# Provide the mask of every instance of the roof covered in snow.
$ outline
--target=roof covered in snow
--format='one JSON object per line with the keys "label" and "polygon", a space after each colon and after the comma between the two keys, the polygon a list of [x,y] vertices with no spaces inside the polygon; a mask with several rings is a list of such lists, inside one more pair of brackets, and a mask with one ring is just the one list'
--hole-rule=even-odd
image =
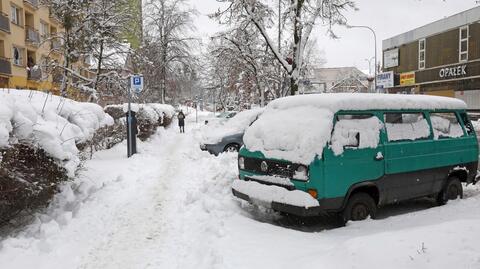
{"label": "roof covered in snow", "polygon": [[367,75],[355,67],[336,67],[334,68],[316,68],[312,70],[312,76],[311,80],[315,82],[326,83],[336,83],[343,80],[347,78],[354,77],[365,78],[366,80]]}
{"label": "roof covered in snow", "polygon": [[360,93],[334,93],[330,94],[317,94],[292,96],[279,99],[272,101],[267,107],[267,109],[286,109],[301,106],[310,106],[327,109],[335,113],[341,110],[373,110],[418,109],[431,109],[435,110],[444,109],[466,109],[467,105],[464,101],[454,98],[436,96],[422,95],[385,94]]}

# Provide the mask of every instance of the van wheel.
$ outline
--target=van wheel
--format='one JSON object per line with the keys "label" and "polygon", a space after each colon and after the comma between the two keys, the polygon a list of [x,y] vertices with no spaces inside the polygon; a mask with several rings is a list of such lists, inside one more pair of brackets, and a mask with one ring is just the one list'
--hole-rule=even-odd
{"label": "van wheel", "polygon": [[224,149],[224,152],[238,152],[239,150],[239,145],[235,144],[231,144],[227,145]]}
{"label": "van wheel", "polygon": [[457,177],[450,177],[447,182],[443,189],[438,195],[436,200],[438,205],[445,205],[448,201],[449,200],[455,200],[459,198],[463,198],[463,187],[460,181]]}
{"label": "van wheel", "polygon": [[365,220],[369,216],[374,219],[376,215],[377,208],[376,204],[373,198],[369,195],[365,193],[357,193],[350,197],[344,210],[342,213],[342,218],[345,223],[350,220],[355,221]]}

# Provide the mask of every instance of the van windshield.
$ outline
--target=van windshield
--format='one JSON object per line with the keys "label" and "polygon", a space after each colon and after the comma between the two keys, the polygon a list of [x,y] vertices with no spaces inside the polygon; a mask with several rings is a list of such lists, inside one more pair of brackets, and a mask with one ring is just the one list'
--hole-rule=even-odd
{"label": "van windshield", "polygon": [[333,122],[333,113],[329,110],[311,106],[304,106],[302,107],[293,107],[281,109],[267,109],[258,120],[253,123],[251,127],[246,130],[244,137],[244,143],[246,148],[250,151],[260,151],[268,158],[279,159],[309,165],[314,159],[316,155],[321,156],[324,148],[330,139]]}

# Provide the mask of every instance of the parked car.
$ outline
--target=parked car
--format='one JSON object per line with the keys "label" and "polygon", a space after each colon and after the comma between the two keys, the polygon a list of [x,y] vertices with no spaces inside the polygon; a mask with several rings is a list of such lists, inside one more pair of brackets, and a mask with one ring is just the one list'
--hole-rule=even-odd
{"label": "parked car", "polygon": [[212,154],[217,155],[223,152],[238,152],[243,143],[243,136],[245,129],[255,121],[264,110],[260,108],[258,109],[243,111],[237,114],[232,118],[224,123],[225,124],[218,125],[212,128],[206,128],[203,134],[203,138],[200,147],[203,151],[207,151]]}
{"label": "parked car", "polygon": [[233,194],[238,198],[282,212],[302,216],[314,216],[324,214],[338,214],[344,222],[362,220],[376,215],[377,208],[389,204],[422,197],[433,197],[440,206],[463,195],[462,183],[475,183],[479,151],[475,131],[466,113],[466,105],[463,101],[453,98],[415,95],[345,94],[323,94],[282,98],[270,103],[261,117],[246,130],[244,137],[245,146],[241,149],[238,157],[239,179],[234,181],[232,186]]}
{"label": "parked car", "polygon": [[222,112],[215,117],[215,118],[207,120],[205,120],[205,124],[207,125],[208,123],[209,125],[216,124],[221,124],[227,121],[235,116],[238,112],[236,111],[229,111],[225,112]]}

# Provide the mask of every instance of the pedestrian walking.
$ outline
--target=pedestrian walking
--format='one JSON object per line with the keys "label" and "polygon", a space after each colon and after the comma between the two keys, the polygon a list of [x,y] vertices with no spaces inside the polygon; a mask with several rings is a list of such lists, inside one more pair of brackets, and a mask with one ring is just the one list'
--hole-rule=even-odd
{"label": "pedestrian walking", "polygon": [[180,129],[180,133],[185,133],[184,127],[185,125],[185,113],[184,115],[183,111],[180,111],[177,116],[178,120],[179,127]]}

